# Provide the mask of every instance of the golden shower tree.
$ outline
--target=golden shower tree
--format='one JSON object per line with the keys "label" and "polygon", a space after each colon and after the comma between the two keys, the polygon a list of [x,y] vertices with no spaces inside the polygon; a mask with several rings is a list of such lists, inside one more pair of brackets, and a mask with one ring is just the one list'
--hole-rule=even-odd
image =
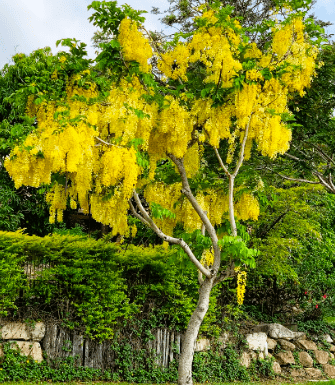
{"label": "golden shower tree", "polygon": [[[36,127],[20,145],[15,147],[4,164],[18,188],[23,185],[35,186],[52,185],[46,198],[50,204],[50,221],[60,221],[67,204],[74,208],[80,207],[98,221],[111,227],[112,233],[127,236],[136,230],[129,222],[129,216],[135,217],[155,232],[167,244],[179,245],[199,271],[199,301],[188,325],[179,362],[179,384],[192,384],[192,363],[195,343],[200,326],[208,308],[211,289],[222,280],[237,274],[239,283],[238,302],[242,303],[246,276],[243,266],[253,265],[253,254],[238,236],[236,220],[257,220],[260,205],[253,194],[257,188],[248,179],[236,181],[244,162],[257,152],[272,158],[287,151],[291,140],[290,116],[287,105],[291,93],[303,94],[314,73],[317,49],[306,33],[302,16],[287,9],[283,21],[267,20],[258,33],[269,34],[273,37],[261,47],[250,41],[238,20],[231,18],[229,8],[203,6],[198,8],[194,32],[177,34],[168,42],[145,30],[140,15],[128,7],[117,8],[115,2],[94,2],[89,6],[96,11],[91,18],[95,24],[112,32],[114,39],[107,43],[102,43],[96,66],[77,72],[73,68],[74,55],[66,53],[59,56],[59,68],[51,75],[50,84],[55,84],[66,73],[66,84],[58,98],[51,97],[46,90],[28,97],[27,114],[36,117]],[[187,232],[201,231],[209,246],[199,256],[182,237],[176,237],[174,230],[177,224]],[[230,234],[218,239],[217,228],[228,220],[230,224]],[[101,77],[106,79],[103,90]],[[66,67],[71,61],[71,72]],[[75,41],[71,52],[77,49]]]}

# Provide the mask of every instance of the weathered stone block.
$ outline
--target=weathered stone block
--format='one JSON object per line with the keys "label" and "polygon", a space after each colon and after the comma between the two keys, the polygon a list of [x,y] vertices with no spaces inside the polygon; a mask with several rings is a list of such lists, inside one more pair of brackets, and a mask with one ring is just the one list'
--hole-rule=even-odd
{"label": "weathered stone block", "polygon": [[299,360],[301,364],[305,367],[310,368],[308,367],[313,367],[313,360],[311,356],[306,352],[299,352]]}
{"label": "weathered stone block", "polygon": [[292,343],[286,340],[282,339],[278,339],[277,341],[278,341],[283,349],[286,350],[292,351],[295,350],[296,346]]}
{"label": "weathered stone block", "polygon": [[295,364],[295,361],[293,355],[291,351],[287,351],[289,352],[281,352],[274,356],[280,365],[284,365]]}
{"label": "weathered stone block", "polygon": [[323,369],[325,374],[331,378],[335,378],[335,366],[327,364],[325,364],[324,366],[323,364]]}
{"label": "weathered stone block", "polygon": [[316,345],[313,341],[304,340],[298,339],[300,340],[296,341],[296,345],[300,348],[306,350],[311,350],[315,351],[317,350],[317,346]]}
{"label": "weathered stone block", "polygon": [[268,350],[274,350],[277,344],[277,343],[274,339],[268,338],[267,337]]}
{"label": "weathered stone block", "polygon": [[42,350],[40,345],[38,342],[28,341],[8,341],[10,342],[13,349],[18,348],[22,354],[26,356],[30,356],[33,360],[38,362],[42,362],[43,360]]}
{"label": "weathered stone block", "polygon": [[320,369],[312,368],[306,368],[305,370],[307,375],[310,377],[314,378],[318,378],[322,377],[322,373]]}
{"label": "weathered stone block", "polygon": [[264,324],[256,326],[253,330],[255,332],[263,332],[267,334],[270,338],[278,339],[280,338],[288,340],[296,339],[300,338],[301,339],[305,334],[306,333],[298,332],[294,332],[283,326],[279,324],[274,323],[272,324]]}
{"label": "weathered stone block", "polygon": [[303,368],[300,368],[296,369],[292,369],[290,373],[292,377],[305,377],[306,374],[304,369]]}
{"label": "weathered stone block", "polygon": [[246,335],[246,339],[248,343],[250,351],[251,350],[258,350],[262,352],[263,352],[266,356],[268,352],[267,341],[267,336],[266,334],[261,332],[262,333],[255,333]]}
{"label": "weathered stone block", "polygon": [[210,340],[208,339],[200,339],[196,341],[195,350],[195,352],[199,352],[209,350],[210,348]]}
{"label": "weathered stone block", "polygon": [[256,352],[252,351],[249,351],[249,354],[252,360],[257,360],[257,356]]}
{"label": "weathered stone block", "polygon": [[329,356],[328,352],[320,350],[318,350],[314,352],[316,361],[320,364],[324,365],[328,363],[329,357]]}
{"label": "weathered stone block", "polygon": [[331,345],[329,350],[331,351],[329,352],[335,352],[335,346],[333,345]]}
{"label": "weathered stone block", "polygon": [[224,349],[230,341],[230,337],[229,333],[224,333],[223,335],[218,338],[218,342],[221,344],[221,348],[223,348]]}
{"label": "weathered stone block", "polygon": [[3,340],[29,340],[30,338],[29,331],[26,324],[22,323],[11,322],[4,325],[3,325],[0,331],[1,332],[1,336]]}
{"label": "weathered stone block", "polygon": [[36,322],[33,327],[28,327],[30,332],[30,339],[34,341],[40,341],[44,338],[45,334],[46,328],[45,324],[42,322]]}
{"label": "weathered stone block", "polygon": [[252,360],[250,355],[248,354],[250,353],[244,352],[243,352],[240,358],[240,361],[241,365],[246,367],[247,369],[250,365],[251,361]]}
{"label": "weathered stone block", "polygon": [[276,362],[273,362],[273,366],[272,366],[274,373],[279,374],[281,373],[281,368],[278,362],[274,361]]}
{"label": "weathered stone block", "polygon": [[327,341],[325,342],[332,343],[333,341],[333,340],[330,336],[329,334],[325,334],[325,335],[318,336],[318,340],[323,341]]}
{"label": "weathered stone block", "polygon": [[45,334],[45,324],[42,322],[38,322],[31,326],[25,323],[14,322],[10,322],[3,325],[0,330],[1,335],[3,340],[21,340],[30,341],[28,340],[37,341],[41,341]]}

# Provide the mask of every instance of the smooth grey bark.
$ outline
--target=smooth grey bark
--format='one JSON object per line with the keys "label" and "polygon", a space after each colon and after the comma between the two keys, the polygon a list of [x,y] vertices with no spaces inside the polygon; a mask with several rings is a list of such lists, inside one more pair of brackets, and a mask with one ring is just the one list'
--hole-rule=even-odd
{"label": "smooth grey bark", "polygon": [[199,292],[199,297],[196,309],[194,311],[190,319],[183,341],[181,353],[179,360],[178,373],[178,384],[183,385],[193,385],[192,374],[192,367],[194,352],[195,345],[200,327],[207,312],[209,305],[210,292],[213,286],[214,278],[209,279],[207,278],[200,287]]}

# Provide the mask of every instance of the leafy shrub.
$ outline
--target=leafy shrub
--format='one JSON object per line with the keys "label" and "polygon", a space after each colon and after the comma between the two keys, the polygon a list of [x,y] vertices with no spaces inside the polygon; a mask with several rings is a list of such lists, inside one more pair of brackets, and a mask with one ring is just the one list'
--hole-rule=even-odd
{"label": "leafy shrub", "polygon": [[227,348],[221,351],[212,351],[195,353],[193,363],[193,376],[196,381],[201,383],[223,381],[232,381],[236,380],[245,381],[250,381],[250,376],[246,368],[241,365],[237,351],[232,348]]}
{"label": "leafy shrub", "polygon": [[[167,251],[162,246],[150,247],[138,247],[130,245],[120,246],[101,240],[97,241],[84,235],[54,234],[42,238],[35,236],[28,236],[20,232],[0,232],[0,265],[10,266],[12,278],[5,274],[0,277],[3,293],[3,299],[0,303],[2,314],[20,304],[21,318],[25,309],[36,309],[36,313],[59,317],[69,327],[84,328],[87,335],[101,339],[111,338],[115,330],[127,319],[139,320],[150,319],[150,327],[168,326],[183,330],[197,302],[197,271],[188,260],[176,255],[173,250]],[[216,321],[218,313],[216,302],[217,287],[213,292],[210,302],[210,309],[203,325],[203,331],[209,332]],[[33,272],[26,280],[23,273],[24,266]]]}
{"label": "leafy shrub", "polygon": [[76,367],[74,358],[70,357],[60,360],[55,360],[51,365],[46,362],[48,361],[37,362],[28,357],[21,355],[19,350],[10,348],[10,344],[4,344],[4,355],[0,359],[0,382],[9,381],[45,381],[49,380],[62,382],[69,381],[81,381],[104,380],[112,380],[112,375],[110,371],[83,367]]}
{"label": "leafy shrub", "polygon": [[[49,362],[45,360],[39,363],[26,356],[21,355],[19,350],[11,348],[9,344],[4,344],[4,356],[0,357],[0,382],[11,381],[51,381],[55,382],[84,381],[126,381],[130,383],[160,383],[177,382],[177,362],[173,361],[168,368],[162,368],[157,366],[154,355],[147,355],[146,351],[137,351],[135,356],[131,347],[128,343],[120,345],[114,344],[113,349],[120,358],[116,359],[114,371],[77,366],[73,357],[59,359]],[[216,382],[240,380],[248,382],[251,378],[246,368],[241,365],[236,351],[228,347],[221,353],[212,351],[195,353],[193,367],[194,379],[198,382]]]}

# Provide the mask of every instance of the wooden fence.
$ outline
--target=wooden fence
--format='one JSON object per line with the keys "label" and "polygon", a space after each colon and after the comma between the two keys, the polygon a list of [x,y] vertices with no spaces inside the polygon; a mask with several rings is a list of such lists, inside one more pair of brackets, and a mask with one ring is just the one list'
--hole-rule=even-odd
{"label": "wooden fence", "polygon": [[[86,338],[74,331],[69,330],[55,324],[47,324],[45,337],[42,342],[42,349],[46,352],[49,359],[63,358],[71,356],[75,358],[78,365],[92,368],[109,369],[114,370],[116,355],[112,347],[112,341],[108,340],[100,342]],[[139,339],[135,340],[129,340],[134,356],[139,349],[146,349],[148,356],[152,354],[158,366],[163,367],[168,367],[170,362],[179,357],[182,340],[182,334],[166,329],[157,329],[153,331],[154,339],[144,343]]]}

